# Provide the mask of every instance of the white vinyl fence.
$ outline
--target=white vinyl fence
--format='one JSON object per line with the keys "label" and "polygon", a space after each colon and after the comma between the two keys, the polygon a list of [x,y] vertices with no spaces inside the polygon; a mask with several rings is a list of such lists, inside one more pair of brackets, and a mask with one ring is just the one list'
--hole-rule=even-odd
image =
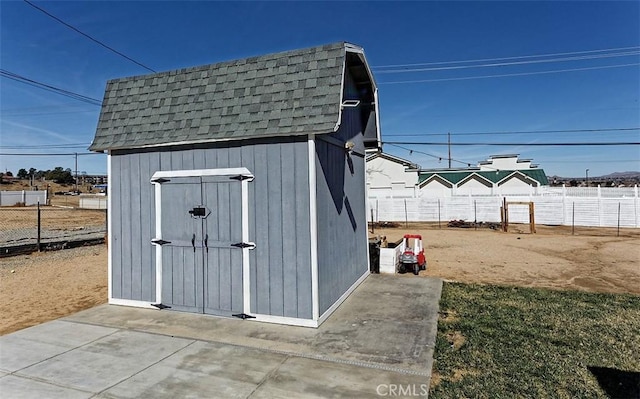
{"label": "white vinyl fence", "polygon": [[0,191],[0,206],[13,206],[21,203],[27,206],[37,205],[39,201],[40,205],[45,205],[47,202],[47,191],[29,191],[23,190],[21,191]]}
{"label": "white vinyl fence", "polygon": [[[435,198],[410,198],[380,199],[370,198],[368,202],[369,208],[368,219],[373,214],[374,221],[400,221],[431,222],[457,220],[484,222],[500,222],[500,208],[505,197],[509,201],[532,201],[535,205],[535,220],[537,224],[554,225],[568,225],[600,227],[618,227],[631,227],[636,228],[640,227],[640,200],[637,187],[621,189],[615,188],[581,188],[580,191],[561,187],[555,192],[546,190],[534,196],[458,196]],[[529,223],[528,207],[511,205],[509,209],[509,221],[513,223]]]}
{"label": "white vinyl fence", "polygon": [[107,209],[107,205],[108,199],[106,196],[81,196],[79,200],[79,207],[85,209]]}

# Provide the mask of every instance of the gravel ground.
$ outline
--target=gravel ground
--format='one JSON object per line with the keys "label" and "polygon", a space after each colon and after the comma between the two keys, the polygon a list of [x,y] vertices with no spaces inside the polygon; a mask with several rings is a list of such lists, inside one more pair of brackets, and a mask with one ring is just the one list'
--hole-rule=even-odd
{"label": "gravel ground", "polygon": [[[45,243],[64,240],[72,241],[90,239],[99,239],[104,237],[106,230],[104,227],[85,227],[72,230],[63,230],[57,229],[53,230],[47,229],[41,229],[41,243]],[[0,247],[10,247],[14,245],[34,244],[37,243],[37,228],[22,228],[20,229],[8,229],[0,231]]]}

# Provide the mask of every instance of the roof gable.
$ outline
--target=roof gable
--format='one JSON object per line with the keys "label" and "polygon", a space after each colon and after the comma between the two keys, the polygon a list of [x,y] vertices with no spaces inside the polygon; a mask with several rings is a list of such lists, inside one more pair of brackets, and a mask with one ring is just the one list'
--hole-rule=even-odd
{"label": "roof gable", "polygon": [[334,131],[339,123],[346,52],[355,50],[355,46],[341,42],[328,45],[154,74],[111,80],[107,84],[101,112],[95,137],[90,149],[98,151],[105,150],[267,137],[330,133]]}
{"label": "roof gable", "polygon": [[498,183],[506,180],[514,175],[525,176],[541,185],[548,185],[548,181],[545,173],[543,169],[526,169],[522,170],[507,170],[485,171],[470,170],[468,171],[450,171],[424,172],[420,173],[419,179],[420,185],[434,176],[438,176],[454,184],[459,184],[470,176],[474,175],[478,176],[491,183]]}
{"label": "roof gable", "polygon": [[411,169],[418,169],[419,165],[405,159],[381,152],[377,152],[370,155],[366,158],[367,161],[371,161],[377,158],[381,158],[401,165]]}

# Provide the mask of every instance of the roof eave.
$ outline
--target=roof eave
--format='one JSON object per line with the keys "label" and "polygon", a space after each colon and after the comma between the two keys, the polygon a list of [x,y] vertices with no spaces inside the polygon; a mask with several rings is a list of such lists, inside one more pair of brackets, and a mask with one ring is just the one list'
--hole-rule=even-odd
{"label": "roof eave", "polygon": [[128,150],[134,150],[152,148],[158,148],[176,146],[210,144],[236,142],[277,137],[289,137],[306,136],[310,134],[316,135],[332,133],[325,131],[305,131],[303,132],[297,132],[265,137],[266,136],[257,135],[238,137],[212,139],[177,141],[159,143],[140,145],[107,146],[93,145],[89,147],[90,151],[98,152]]}

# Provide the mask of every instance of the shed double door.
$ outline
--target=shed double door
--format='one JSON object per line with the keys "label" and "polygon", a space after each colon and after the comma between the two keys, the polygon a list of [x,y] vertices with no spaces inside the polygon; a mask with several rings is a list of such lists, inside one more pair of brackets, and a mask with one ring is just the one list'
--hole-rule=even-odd
{"label": "shed double door", "polygon": [[178,310],[227,316],[243,311],[242,223],[241,192],[241,182],[228,176],[203,176],[201,177],[172,177],[161,185],[161,223],[162,239],[166,242],[162,246],[162,304]]}

